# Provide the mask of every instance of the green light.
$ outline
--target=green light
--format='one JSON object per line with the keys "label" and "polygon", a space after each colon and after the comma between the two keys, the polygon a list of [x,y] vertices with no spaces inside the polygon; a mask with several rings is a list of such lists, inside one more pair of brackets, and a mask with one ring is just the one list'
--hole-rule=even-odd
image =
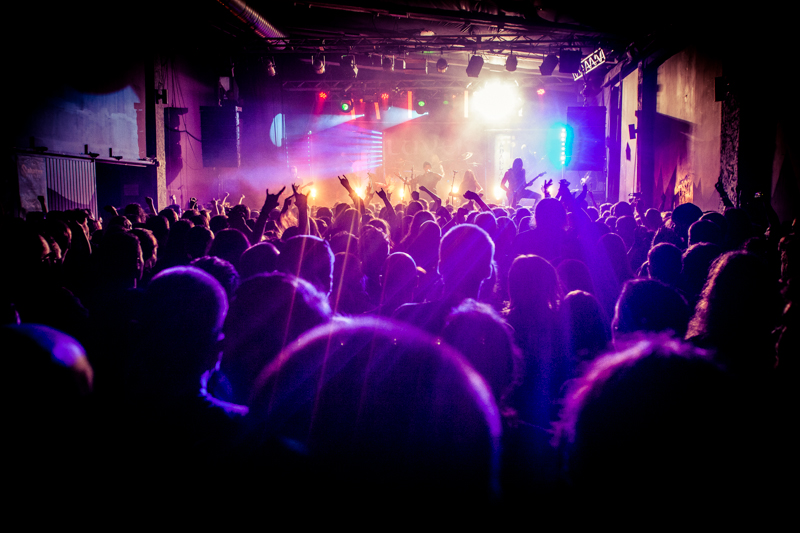
{"label": "green light", "polygon": [[418,102],[418,106],[423,107],[427,104],[426,103],[424,100],[419,100]]}
{"label": "green light", "polygon": [[444,100],[443,103],[443,105],[449,105],[449,101],[448,100]]}

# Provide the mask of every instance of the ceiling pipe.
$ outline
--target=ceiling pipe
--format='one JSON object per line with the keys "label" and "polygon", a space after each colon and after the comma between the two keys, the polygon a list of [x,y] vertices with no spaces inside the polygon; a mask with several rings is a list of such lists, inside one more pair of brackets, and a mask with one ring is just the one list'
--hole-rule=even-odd
{"label": "ceiling pipe", "polygon": [[249,25],[257,35],[263,38],[286,38],[287,36],[281,32],[270,23],[260,14],[254,9],[249,6],[242,0],[218,0],[218,2],[228,9],[233,15],[243,22]]}

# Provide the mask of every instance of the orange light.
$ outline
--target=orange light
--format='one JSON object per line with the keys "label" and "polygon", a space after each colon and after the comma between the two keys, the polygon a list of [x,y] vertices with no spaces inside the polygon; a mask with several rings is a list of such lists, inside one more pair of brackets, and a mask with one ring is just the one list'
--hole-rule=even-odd
{"label": "orange light", "polygon": [[384,100],[388,100],[389,98],[389,94],[387,93],[382,93],[380,97]]}
{"label": "orange light", "polygon": [[540,96],[544,95],[545,93],[545,89],[541,88],[537,90],[537,94]]}
{"label": "orange light", "polygon": [[324,100],[325,99],[330,95],[326,92],[323,91],[318,94],[318,96],[319,98]]}

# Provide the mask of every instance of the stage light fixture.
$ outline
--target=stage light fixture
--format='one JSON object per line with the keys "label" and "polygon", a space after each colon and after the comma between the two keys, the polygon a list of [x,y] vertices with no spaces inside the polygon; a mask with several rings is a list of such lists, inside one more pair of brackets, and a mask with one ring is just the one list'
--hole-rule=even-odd
{"label": "stage light fixture", "polygon": [[272,77],[276,76],[276,69],[275,62],[274,58],[271,58],[271,57],[266,59],[266,66],[267,72],[270,77]]}
{"label": "stage light fixture", "polygon": [[318,93],[318,97],[323,100],[325,100],[328,98],[329,94],[329,93],[325,91],[321,91]]}
{"label": "stage light fixture", "polygon": [[320,54],[312,57],[312,66],[316,74],[321,75],[325,73],[325,61],[324,57]]}
{"label": "stage light fixture", "polygon": [[559,60],[558,56],[554,54],[549,54],[544,60],[539,68],[541,76],[550,76],[553,72],[558,64]]}
{"label": "stage light fixture", "polygon": [[395,62],[395,68],[399,70],[404,70],[406,67],[406,63],[404,59],[396,59]]}
{"label": "stage light fixture", "polygon": [[445,73],[448,67],[448,63],[445,58],[441,57],[437,62],[437,71],[440,73]]}
{"label": "stage light fixture", "polygon": [[389,71],[393,71],[395,66],[394,63],[394,58],[392,57],[384,57],[382,63],[382,65],[383,69]]}
{"label": "stage light fixture", "polygon": [[510,72],[514,72],[516,70],[517,66],[517,58],[513,54],[509,55],[505,64],[505,69]]}
{"label": "stage light fixture", "polygon": [[340,105],[339,107],[341,112],[345,113],[349,113],[352,111],[353,107],[353,101],[350,99],[344,99],[340,101]]}
{"label": "stage light fixture", "polygon": [[539,88],[537,91],[537,95],[542,96],[545,94],[545,89],[543,88]]}
{"label": "stage light fixture", "polygon": [[520,96],[519,89],[514,83],[503,82],[496,80],[491,80],[485,84],[482,88],[474,93],[473,98],[473,108],[483,114],[484,118],[494,121],[508,117],[518,112],[522,105],[522,100]]}
{"label": "stage light fixture", "polygon": [[477,78],[483,66],[484,62],[483,58],[474,54],[470,59],[469,63],[466,69],[467,76]]}

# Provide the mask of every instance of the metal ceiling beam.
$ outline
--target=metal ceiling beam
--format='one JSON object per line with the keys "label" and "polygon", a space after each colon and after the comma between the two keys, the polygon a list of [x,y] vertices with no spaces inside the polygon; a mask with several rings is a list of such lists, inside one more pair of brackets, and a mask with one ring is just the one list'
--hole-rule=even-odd
{"label": "metal ceiling beam", "polygon": [[482,52],[507,53],[512,51],[516,54],[540,59],[557,47],[595,48],[607,40],[593,37],[557,36],[539,36],[515,35],[513,36],[488,36],[480,37],[446,36],[397,38],[367,37],[350,38],[346,37],[318,38],[314,39],[304,38],[260,39],[261,47],[256,43],[248,49],[254,53],[295,54],[301,53],[376,54],[439,52]]}

